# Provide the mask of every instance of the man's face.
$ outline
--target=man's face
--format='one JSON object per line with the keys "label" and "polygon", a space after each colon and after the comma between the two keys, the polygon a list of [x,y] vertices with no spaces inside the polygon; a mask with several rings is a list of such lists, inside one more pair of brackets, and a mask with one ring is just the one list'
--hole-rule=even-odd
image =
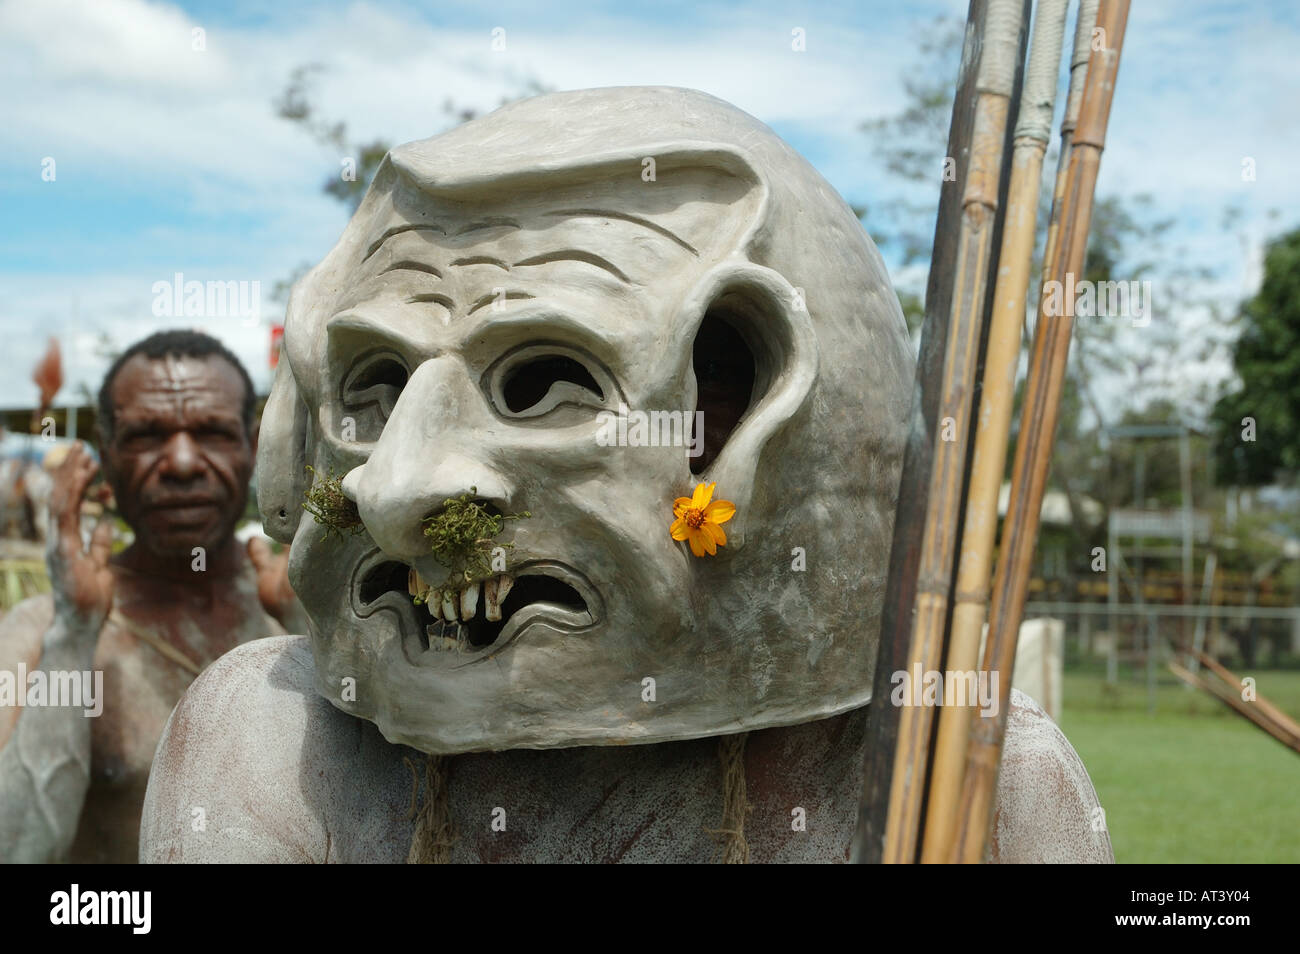
{"label": "man's face", "polygon": [[241,416],[246,392],[240,374],[226,361],[218,357],[167,356],[156,360],[138,354],[122,365],[110,389],[115,410],[113,435],[103,448],[104,469],[121,511],[143,545],[158,556],[190,559],[192,547],[214,548],[227,540],[244,509],[255,456],[255,440],[247,433]]}
{"label": "man's face", "polygon": [[[388,227],[344,282],[345,292],[325,321],[325,366],[318,392],[304,394],[308,407],[319,408],[316,466],[345,474],[368,534],[339,542],[304,522],[292,548],[291,579],[316,623],[322,684],[333,689],[352,676],[361,690],[357,708],[394,738],[439,751],[511,737],[528,745],[537,710],[580,713],[571,731],[594,738],[625,730],[631,736],[645,703],[643,680],[661,672],[665,646],[691,632],[703,657],[720,636],[698,628],[691,553],[669,535],[674,498],[691,493],[690,421],[697,402],[691,366],[693,329],[682,325],[681,300],[708,267],[694,247],[648,217],[550,197],[514,210],[510,222],[479,210],[448,216],[432,228]],[[425,518],[464,493],[505,514],[532,512],[501,535],[513,588],[497,620],[487,620],[484,588],[467,632],[440,625],[427,608],[413,606],[407,588],[409,567],[435,585],[447,578],[424,533]],[[601,440],[602,414],[620,407],[676,413],[680,439],[649,446],[609,446]],[[695,693],[668,701],[684,710],[708,701]]]}

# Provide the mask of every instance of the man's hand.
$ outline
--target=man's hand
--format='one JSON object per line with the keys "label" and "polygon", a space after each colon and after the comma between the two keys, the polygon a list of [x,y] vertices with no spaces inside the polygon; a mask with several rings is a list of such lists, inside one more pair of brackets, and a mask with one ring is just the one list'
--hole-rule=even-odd
{"label": "man's hand", "polygon": [[268,542],[262,537],[252,537],[247,544],[247,554],[257,572],[259,600],[266,612],[288,628],[298,608],[297,598],[290,585],[287,571],[290,549],[286,547],[278,554],[274,553]]}
{"label": "man's hand", "polygon": [[[79,441],[70,451],[55,473],[50,497],[47,563],[57,608],[73,612],[86,630],[97,634],[112,606],[114,580],[109,564],[112,542],[112,526],[107,518],[101,519],[95,528],[88,552],[83,547],[80,526],[81,508],[87,489],[100,469]],[[108,488],[100,488],[105,495]]]}

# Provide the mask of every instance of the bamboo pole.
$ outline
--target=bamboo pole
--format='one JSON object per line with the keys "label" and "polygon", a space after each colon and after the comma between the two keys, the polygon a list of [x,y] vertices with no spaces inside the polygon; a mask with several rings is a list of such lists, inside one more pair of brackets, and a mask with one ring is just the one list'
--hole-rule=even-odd
{"label": "bamboo pole", "polygon": [[883,606],[872,698],[876,701],[868,708],[863,776],[864,780],[852,858],[855,863],[881,862],[901,709],[886,703],[892,691],[892,674],[905,667],[908,656],[920,553],[920,540],[925,517],[934,434],[938,431],[939,382],[943,367],[962,208],[977,96],[976,82],[982,26],[986,17],[988,0],[970,0],[945,156],[953,160],[953,176],[943,176],[936,220],[909,429],[892,534],[887,587]]}
{"label": "bamboo pole", "polygon": [[[915,681],[941,665],[953,569],[957,550],[972,405],[987,298],[987,281],[993,256],[1009,116],[1023,49],[1025,0],[989,0],[978,75],[974,131],[964,193],[954,289],[939,400],[940,429],[935,436],[907,671]],[[905,705],[901,710],[882,860],[896,864],[916,861],[934,715],[933,706]]]}
{"label": "bamboo pole", "polygon": [[[1205,560],[1202,590],[1200,602],[1202,606],[1208,607],[1213,605],[1215,592],[1214,584],[1217,565],[1217,553],[1211,549]],[[1192,648],[1192,658],[1190,670],[1193,674],[1197,673],[1200,665],[1198,659],[1204,647],[1208,622],[1207,614],[1202,613],[1197,615],[1195,624]]]}
{"label": "bamboo pole", "polygon": [[[1050,314],[1052,296],[1041,296],[1026,388],[1021,430],[1016,449],[1011,493],[993,591],[988,639],[982,671],[1000,674],[997,716],[973,721],[959,809],[956,857],[965,863],[981,862],[988,841],[1002,745],[1005,732],[1018,632],[1024,606],[1062,393],[1072,327],[1073,301],[1065,301],[1061,316]],[[1098,40],[1093,43],[1069,163],[1056,244],[1044,275],[1064,285],[1069,277],[1080,274],[1084,264],[1095,186],[1112,100],[1129,5],[1128,0],[1100,0],[1097,22]]]}
{"label": "bamboo pole", "polygon": [[[980,639],[988,597],[999,491],[1006,453],[1023,323],[1034,249],[1043,157],[1050,137],[1068,0],[1040,0],[1035,16],[1030,53],[1016,126],[1008,199],[985,359],[982,394],[953,600],[954,606],[945,673],[970,673],[978,667]],[[924,863],[935,863],[949,860],[974,699],[967,705],[946,705],[940,709],[921,858]]]}
{"label": "bamboo pole", "polygon": [[1170,661],[1167,666],[1181,680],[1212,695],[1283,744],[1300,754],[1300,735],[1293,732],[1288,728],[1275,722],[1262,710],[1248,704],[1226,687],[1221,684],[1205,679],[1192,673],[1174,661]]}
{"label": "bamboo pole", "polygon": [[[1256,694],[1255,703],[1264,713],[1296,738],[1300,740],[1300,724],[1261,695]],[[1239,695],[1245,687],[1237,675],[1224,667],[1207,654],[1197,651],[1194,657],[1204,666],[1229,685]]]}
{"label": "bamboo pole", "polygon": [[1072,152],[1074,134],[1078,121],[1091,51],[1093,29],[1097,23],[1099,0],[1080,0],[1076,21],[1076,28],[1071,58],[1066,108],[1060,131],[1060,143],[1057,175],[1055,180],[1040,282],[1047,280],[1047,271],[1055,257],[1061,217],[1064,208],[1070,156]]}

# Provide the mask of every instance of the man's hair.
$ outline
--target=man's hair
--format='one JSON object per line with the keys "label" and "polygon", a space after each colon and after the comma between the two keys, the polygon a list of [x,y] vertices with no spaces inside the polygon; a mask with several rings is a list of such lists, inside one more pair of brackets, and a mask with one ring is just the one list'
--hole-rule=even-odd
{"label": "man's hair", "polygon": [[105,439],[111,439],[114,430],[115,414],[111,391],[115,378],[124,364],[138,354],[152,360],[160,360],[168,356],[203,358],[215,356],[227,362],[237,371],[244,384],[244,399],[242,409],[242,417],[246,434],[252,435],[256,396],[251,379],[239,359],[218,340],[204,333],[188,330],[168,330],[154,333],[131,346],[116,359],[105,374],[98,396],[99,425]]}

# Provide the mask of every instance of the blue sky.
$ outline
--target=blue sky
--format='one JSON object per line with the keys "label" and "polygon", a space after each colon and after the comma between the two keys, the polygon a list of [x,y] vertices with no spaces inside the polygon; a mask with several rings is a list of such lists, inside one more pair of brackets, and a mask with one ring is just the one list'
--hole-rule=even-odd
{"label": "blue sky", "polygon": [[[271,103],[296,65],[324,63],[316,94],[330,118],[345,121],[358,141],[420,139],[446,128],[443,100],[485,109],[533,78],[559,89],[628,84],[691,85],[727,99],[767,122],[809,158],[849,201],[875,204],[899,193],[857,126],[900,108],[903,72],[917,60],[920,30],[938,14],[964,17],[965,3],[942,0],[807,4],[658,2],[543,5],[528,3],[170,3],[139,0],[1,0],[0,13],[0,327],[6,344],[0,406],[27,405],[35,394],[27,376],[51,333],[63,344],[68,398],[80,381],[94,389],[105,366],[93,348],[101,332],[122,345],[170,322],[151,315],[152,285],[181,271],[187,279],[261,282],[263,323],[209,319],[203,327],[227,341],[265,386],[272,287],[302,263],[317,261],[338,237],[348,213],[320,190],[341,159],[274,114]],[[1131,16],[1099,194],[1152,193],[1158,213],[1174,217],[1179,254],[1217,268],[1214,291],[1228,302],[1254,289],[1263,240],[1300,222],[1300,180],[1292,173],[1300,145],[1300,6],[1290,2],[1211,3],[1139,0]],[[1216,227],[1223,206],[1239,206],[1241,222],[1230,235]],[[791,29],[806,32],[806,52],[790,50]],[[494,27],[506,29],[506,50],[490,50]],[[1257,179],[1243,183],[1241,161],[1255,160]],[[899,285],[915,285],[917,270],[895,270]],[[46,157],[56,160],[54,182],[40,176]],[[192,50],[193,29],[204,30],[205,50]],[[1199,374],[1223,377],[1224,367],[1209,364]]]}

